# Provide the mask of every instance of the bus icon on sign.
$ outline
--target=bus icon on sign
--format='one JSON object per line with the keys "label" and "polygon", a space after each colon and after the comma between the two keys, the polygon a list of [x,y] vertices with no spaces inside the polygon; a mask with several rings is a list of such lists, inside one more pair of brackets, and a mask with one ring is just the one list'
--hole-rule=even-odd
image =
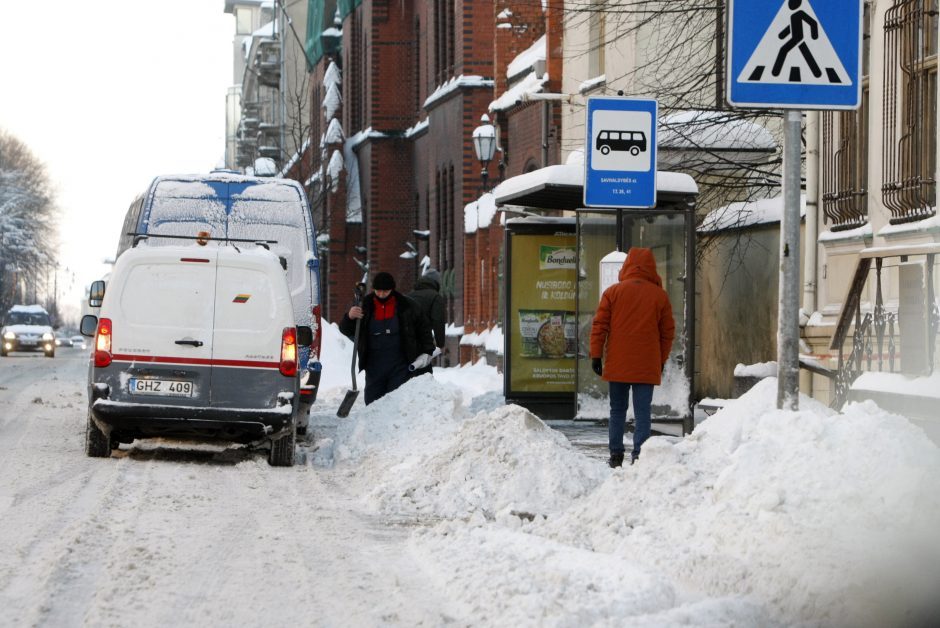
{"label": "bus icon on sign", "polygon": [[603,155],[607,155],[612,151],[625,151],[636,157],[641,152],[646,152],[647,148],[647,141],[645,133],[641,131],[622,131],[602,130],[598,135],[595,144],[596,149],[600,151]]}

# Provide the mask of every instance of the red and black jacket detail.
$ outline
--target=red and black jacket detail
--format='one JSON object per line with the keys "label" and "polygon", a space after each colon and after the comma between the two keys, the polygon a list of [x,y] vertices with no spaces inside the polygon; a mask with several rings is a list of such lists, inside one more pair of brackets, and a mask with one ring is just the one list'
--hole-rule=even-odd
{"label": "red and black jacket detail", "polygon": [[[391,296],[395,301],[394,309],[399,321],[399,334],[403,357],[408,364],[422,354],[431,354],[435,348],[429,322],[415,302],[410,298],[396,291],[392,291]],[[377,319],[375,293],[369,293],[364,298],[362,304],[364,316],[360,324],[359,342],[357,348],[359,370],[368,369],[368,351],[369,335],[367,331],[373,319]],[[339,325],[340,332],[352,340],[355,336],[355,320],[349,318],[347,311]]]}

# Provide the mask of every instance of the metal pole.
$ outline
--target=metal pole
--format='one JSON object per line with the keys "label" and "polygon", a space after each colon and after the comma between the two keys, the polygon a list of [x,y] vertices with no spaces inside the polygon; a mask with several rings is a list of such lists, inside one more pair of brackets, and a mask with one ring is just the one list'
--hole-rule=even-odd
{"label": "metal pole", "polygon": [[778,333],[778,392],[777,409],[798,410],[799,402],[799,341],[800,253],[801,139],[801,125],[802,113],[799,109],[785,112],[784,121],[783,191],[783,213],[780,232],[780,255]]}

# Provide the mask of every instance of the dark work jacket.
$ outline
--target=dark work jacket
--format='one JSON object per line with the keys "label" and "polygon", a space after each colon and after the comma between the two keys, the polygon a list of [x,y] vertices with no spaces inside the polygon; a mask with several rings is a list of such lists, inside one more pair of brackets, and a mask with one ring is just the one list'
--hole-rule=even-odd
{"label": "dark work jacket", "polygon": [[423,314],[427,317],[434,336],[435,346],[443,348],[445,341],[444,303],[439,291],[439,286],[437,282],[426,277],[418,278],[415,286],[415,290],[408,295],[417,303]]}
{"label": "dark work jacket", "polygon": [[[431,354],[434,349],[434,343],[429,326],[416,303],[408,297],[396,291],[392,291],[396,301],[396,311],[399,321],[399,334],[401,341],[401,349],[405,362],[410,364],[420,355],[424,353]],[[374,293],[369,293],[364,298],[362,304],[364,315],[360,323],[359,342],[357,348],[359,370],[368,369],[369,343],[369,325],[374,316]],[[339,330],[350,339],[354,339],[356,321],[349,318],[347,311],[340,323]]]}

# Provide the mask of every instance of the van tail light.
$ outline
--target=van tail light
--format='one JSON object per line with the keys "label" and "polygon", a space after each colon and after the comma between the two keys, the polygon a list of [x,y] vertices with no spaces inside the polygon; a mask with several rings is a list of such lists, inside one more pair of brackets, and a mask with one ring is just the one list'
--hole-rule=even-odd
{"label": "van tail light", "polygon": [[95,343],[94,363],[95,367],[106,367],[110,365],[112,361],[112,323],[111,319],[105,318],[100,318],[96,334]]}
{"label": "van tail light", "polygon": [[318,361],[321,348],[322,338],[322,330],[321,305],[317,304],[312,309],[312,326],[314,334],[313,342],[310,349]]}
{"label": "van tail light", "polygon": [[298,364],[297,341],[296,328],[292,327],[288,327],[283,329],[282,338],[281,353],[279,366],[279,370],[282,375],[290,377],[296,376],[298,371]]}

